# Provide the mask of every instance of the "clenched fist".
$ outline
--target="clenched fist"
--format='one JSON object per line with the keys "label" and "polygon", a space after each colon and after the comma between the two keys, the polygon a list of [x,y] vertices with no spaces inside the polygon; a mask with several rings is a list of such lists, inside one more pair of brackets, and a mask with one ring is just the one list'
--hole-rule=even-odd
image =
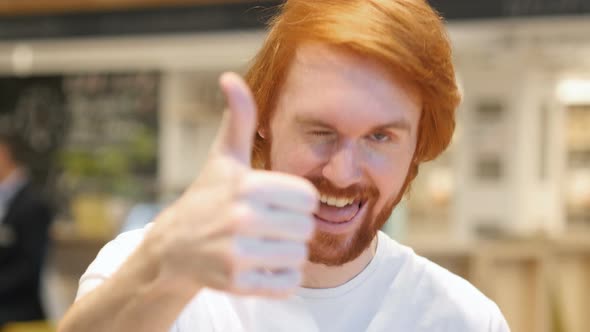
{"label": "clenched fist", "polygon": [[177,201],[160,216],[148,234],[146,240],[159,257],[158,274],[196,290],[206,287],[238,294],[283,297],[293,293],[301,281],[301,268],[307,257],[307,242],[312,235],[314,226],[313,214],[318,204],[318,194],[314,186],[305,179],[281,173],[250,169],[250,158],[256,125],[256,112],[254,100],[245,82],[237,74],[225,73],[219,81],[228,103],[221,127],[204,168],[192,185]]}

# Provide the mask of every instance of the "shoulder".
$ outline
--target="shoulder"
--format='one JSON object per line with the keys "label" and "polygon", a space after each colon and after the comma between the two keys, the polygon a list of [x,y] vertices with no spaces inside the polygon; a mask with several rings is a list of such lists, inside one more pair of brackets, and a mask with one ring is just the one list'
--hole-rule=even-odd
{"label": "shoulder", "polygon": [[[416,254],[411,248],[401,245],[390,239],[389,248],[392,252],[398,252],[397,257],[402,259],[397,273],[388,296],[400,296],[400,291],[408,302],[407,310],[411,311],[409,317],[413,317],[421,325],[426,325],[424,330],[433,331],[509,331],[504,318],[497,305],[466,280],[427,259]],[[420,327],[415,330],[422,330]]]}
{"label": "shoulder", "polygon": [[423,289],[424,295],[429,295],[434,300],[425,305],[427,312],[435,312],[435,310],[440,310],[438,314],[442,319],[441,324],[451,326],[455,328],[467,331],[483,330],[490,331],[493,325],[500,321],[504,321],[504,318],[496,304],[482,293],[469,282],[434,263],[422,257],[416,255],[416,259],[423,267],[423,272],[421,280],[416,286]]}
{"label": "shoulder", "polygon": [[113,240],[107,243],[99,252],[96,258],[90,265],[87,272],[92,272],[107,276],[115,272],[119,267],[131,254],[140,244],[143,240],[150,226],[150,225],[143,228],[125,232],[120,234]]}
{"label": "shoulder", "polygon": [[80,277],[77,299],[84,295],[99,285],[117,271],[120,267],[142,242],[151,225],[149,224],[143,228],[125,232],[119,235],[113,240],[109,242],[101,249],[92,263],[88,267],[84,274]]}

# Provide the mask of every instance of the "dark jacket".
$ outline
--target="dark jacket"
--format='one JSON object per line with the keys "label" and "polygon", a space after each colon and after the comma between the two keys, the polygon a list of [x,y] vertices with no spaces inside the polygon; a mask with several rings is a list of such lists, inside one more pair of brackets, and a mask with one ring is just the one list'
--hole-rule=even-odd
{"label": "dark jacket", "polygon": [[11,200],[3,220],[0,224],[0,327],[7,322],[20,321],[41,320],[45,318],[40,299],[40,275],[48,244],[48,233],[50,224],[53,218],[53,212],[48,204],[30,184],[25,184]]}

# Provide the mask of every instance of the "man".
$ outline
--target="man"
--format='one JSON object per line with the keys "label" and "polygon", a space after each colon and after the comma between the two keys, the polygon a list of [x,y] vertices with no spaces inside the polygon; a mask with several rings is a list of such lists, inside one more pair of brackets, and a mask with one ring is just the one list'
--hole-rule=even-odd
{"label": "man", "polygon": [[229,104],[222,125],[204,169],[184,195],[143,230],[123,234],[105,247],[81,278],[78,300],[63,319],[60,331],[450,331],[509,331],[497,306],[462,279],[420,257],[378,231],[417,174],[419,163],[434,158],[447,147],[454,129],[454,112],[460,99],[455,80],[450,48],[441,20],[423,0],[289,0],[272,23],[269,35],[245,78],[250,88],[234,74],[224,74],[219,81]]}
{"label": "man", "polygon": [[0,139],[0,327],[9,322],[41,320],[45,318],[40,299],[40,276],[48,239],[48,230],[52,217],[52,211],[47,203],[32,186],[23,165],[23,149],[19,139],[12,135],[1,134]]}

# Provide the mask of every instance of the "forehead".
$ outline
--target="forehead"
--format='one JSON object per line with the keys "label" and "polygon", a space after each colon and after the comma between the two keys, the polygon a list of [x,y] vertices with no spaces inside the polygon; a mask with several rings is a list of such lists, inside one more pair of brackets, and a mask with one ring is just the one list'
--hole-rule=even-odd
{"label": "forehead", "polygon": [[342,50],[320,44],[308,44],[298,48],[278,101],[277,117],[305,117],[333,123],[336,122],[344,126],[348,125],[357,127],[362,125],[377,126],[386,122],[401,120],[417,124],[421,107],[421,101],[418,95],[405,87],[403,83],[397,80],[377,62]]}

